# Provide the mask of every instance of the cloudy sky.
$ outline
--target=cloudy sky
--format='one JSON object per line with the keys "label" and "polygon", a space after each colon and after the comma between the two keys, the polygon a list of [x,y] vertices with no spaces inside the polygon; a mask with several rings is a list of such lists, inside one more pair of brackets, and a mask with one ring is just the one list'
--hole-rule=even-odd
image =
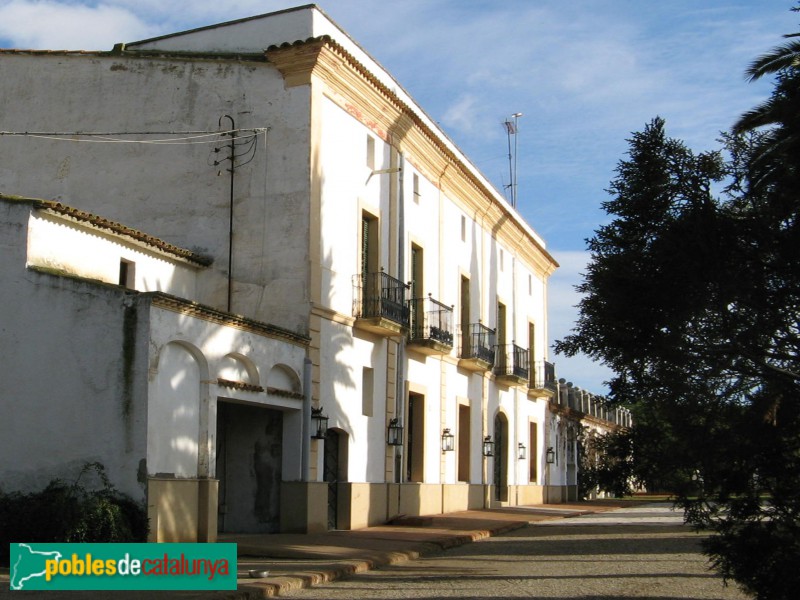
{"label": "cloudy sky", "polygon": [[[800,13],[792,13],[793,0],[319,0],[318,5],[399,80],[402,85],[501,191],[509,180],[508,141],[503,123],[513,113],[521,113],[517,138],[518,210],[544,238],[561,267],[550,284],[550,341],[568,334],[576,315],[574,289],[586,262],[585,241],[606,218],[600,207],[616,163],[625,155],[627,138],[655,116],[665,117],[669,133],[699,151],[715,147],[717,136],[743,112],[769,95],[770,83],[748,84],[742,73],[751,60],[781,42],[781,35],[800,30]],[[128,42],[303,4],[303,0],[193,0],[184,2],[157,0],[0,0],[0,48],[109,50],[117,42]],[[601,394],[608,372],[587,360],[553,356],[559,376]]]}

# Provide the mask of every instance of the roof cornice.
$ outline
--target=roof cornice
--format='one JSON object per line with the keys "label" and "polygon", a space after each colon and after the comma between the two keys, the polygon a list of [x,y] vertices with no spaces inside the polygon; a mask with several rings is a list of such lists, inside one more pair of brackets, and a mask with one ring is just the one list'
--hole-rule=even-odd
{"label": "roof cornice", "polygon": [[265,54],[268,61],[277,68],[284,78],[286,88],[321,84],[327,97],[372,130],[379,137],[406,155],[411,164],[459,204],[464,211],[485,224],[506,246],[526,259],[543,276],[547,278],[559,265],[515,211],[496,199],[496,192],[457,155],[442,138],[443,134],[430,127],[413,107],[404,101],[328,35],[267,48]]}

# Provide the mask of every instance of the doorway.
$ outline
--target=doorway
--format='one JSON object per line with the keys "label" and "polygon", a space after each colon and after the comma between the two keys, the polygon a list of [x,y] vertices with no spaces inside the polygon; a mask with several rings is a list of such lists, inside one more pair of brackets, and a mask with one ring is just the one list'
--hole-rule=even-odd
{"label": "doorway", "polygon": [[408,405],[407,450],[406,456],[407,462],[407,476],[406,480],[410,482],[422,482],[424,475],[424,411],[425,407],[424,398],[421,394],[410,393]]}
{"label": "doorway", "polygon": [[495,442],[494,473],[495,500],[503,502],[508,501],[508,421],[504,414],[498,412],[494,421]]}
{"label": "doorway", "polygon": [[339,483],[347,481],[347,434],[341,430],[333,429],[328,429],[324,443],[323,466],[323,479],[327,484],[327,526],[329,530],[338,529]]}
{"label": "doorway", "polygon": [[253,533],[277,533],[280,529],[280,488],[282,476],[282,446],[283,414],[279,411],[259,406],[220,400],[217,407],[217,431],[216,475],[219,481],[218,512],[218,529],[222,532]]}

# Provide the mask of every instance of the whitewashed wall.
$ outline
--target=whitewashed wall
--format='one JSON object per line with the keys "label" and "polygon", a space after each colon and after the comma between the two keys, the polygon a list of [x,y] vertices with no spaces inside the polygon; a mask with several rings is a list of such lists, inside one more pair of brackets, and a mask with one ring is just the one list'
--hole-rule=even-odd
{"label": "whitewashed wall", "polygon": [[[236,169],[234,188],[234,312],[304,332],[308,310],[309,87],[285,88],[282,76],[267,63],[138,59],[108,55],[99,56],[3,54],[3,84],[0,89],[4,120],[19,131],[73,132],[78,131],[127,132],[123,139],[149,142],[187,135],[143,135],[148,132],[215,131],[229,129],[228,114],[239,129],[261,128],[253,161]],[[215,263],[198,284],[197,294],[203,303],[225,309],[227,293],[230,190],[228,161],[212,164],[227,155],[226,141],[214,136],[187,140],[185,144],[92,143],[67,137],[60,140],[6,136],[0,138],[0,190],[26,196],[54,199],[151,234],[175,245],[210,255]]]}
{"label": "whitewashed wall", "polygon": [[147,314],[138,309],[131,295],[111,286],[45,274],[26,268],[27,238],[30,203],[0,201],[0,305],[4,306],[0,329],[0,361],[4,381],[0,395],[0,438],[3,450],[0,454],[0,481],[4,491],[40,489],[53,478],[75,479],[85,462],[101,461],[116,488],[137,498],[143,498],[143,478],[137,477],[145,458],[145,401],[146,355],[140,351],[146,344]]}
{"label": "whitewashed wall", "polygon": [[131,287],[139,291],[158,291],[193,300],[197,300],[196,287],[197,273],[201,268],[164,252],[127,240],[98,228],[77,222],[64,216],[43,211],[37,211],[31,215],[28,226],[28,265],[52,269],[85,278],[117,285],[119,278],[120,260],[130,261],[135,275]]}

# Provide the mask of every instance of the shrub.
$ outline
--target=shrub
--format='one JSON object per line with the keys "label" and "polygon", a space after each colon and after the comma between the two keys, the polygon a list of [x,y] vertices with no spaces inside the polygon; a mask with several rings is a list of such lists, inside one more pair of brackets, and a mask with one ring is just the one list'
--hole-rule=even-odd
{"label": "shrub", "polygon": [[[9,565],[9,544],[15,542],[146,542],[149,527],[144,504],[116,490],[107,478],[103,465],[99,463],[86,463],[74,484],[58,479],[52,480],[42,491],[29,493],[14,492],[6,494],[0,493],[0,564]],[[87,489],[80,481],[86,474],[95,474],[99,482],[97,489]]]}

